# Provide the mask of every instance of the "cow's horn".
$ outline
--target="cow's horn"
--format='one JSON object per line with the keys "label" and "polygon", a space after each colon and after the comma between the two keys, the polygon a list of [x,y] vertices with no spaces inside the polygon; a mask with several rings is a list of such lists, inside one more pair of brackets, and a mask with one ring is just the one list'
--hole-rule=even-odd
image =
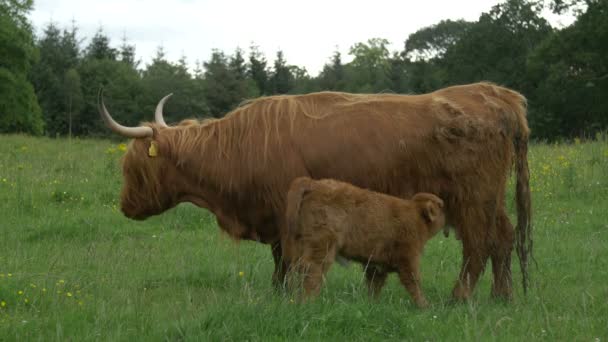
{"label": "cow's horn", "polygon": [[152,136],[153,132],[152,128],[143,126],[137,127],[129,127],[123,126],[114,121],[108,112],[105,106],[103,99],[103,90],[100,90],[98,100],[98,107],[100,114],[102,118],[105,122],[107,126],[115,132],[122,135],[126,137],[135,138],[143,138]]}
{"label": "cow's horn", "polygon": [[165,103],[172,95],[172,93],[162,98],[158,104],[155,111],[155,119],[156,123],[164,127],[168,127],[168,126],[165,121],[163,115],[163,107]]}

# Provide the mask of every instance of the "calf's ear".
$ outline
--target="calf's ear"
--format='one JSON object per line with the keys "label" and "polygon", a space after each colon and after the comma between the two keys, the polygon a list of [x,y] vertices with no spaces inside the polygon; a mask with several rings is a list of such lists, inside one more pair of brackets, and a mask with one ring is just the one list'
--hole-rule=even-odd
{"label": "calf's ear", "polygon": [[421,207],[422,215],[424,218],[428,223],[432,223],[436,220],[440,213],[440,209],[438,207],[433,201],[429,200],[421,204]]}

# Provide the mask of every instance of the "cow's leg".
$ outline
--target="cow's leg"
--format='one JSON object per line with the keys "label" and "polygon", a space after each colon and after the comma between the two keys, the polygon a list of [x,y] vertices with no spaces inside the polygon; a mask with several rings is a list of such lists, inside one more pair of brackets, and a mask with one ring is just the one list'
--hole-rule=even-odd
{"label": "cow's leg", "polygon": [[381,290],[384,285],[388,275],[386,271],[377,267],[369,265],[365,269],[365,274],[368,291],[368,295],[372,298],[376,298],[380,295]]}
{"label": "cow's leg", "polygon": [[463,260],[459,278],[453,290],[453,297],[457,300],[467,300],[471,295],[479,278],[483,272],[489,255],[488,250],[488,234],[494,224],[494,215],[484,212],[484,207],[481,203],[480,205],[466,209],[461,221],[457,223],[461,234],[463,250]]}
{"label": "cow's leg", "polygon": [[286,277],[286,273],[288,269],[288,266],[284,260],[282,256],[282,248],[280,242],[277,242],[271,245],[272,256],[275,264],[275,268],[272,277],[272,282],[274,287],[278,289],[283,287],[285,283]]}
{"label": "cow's leg", "polygon": [[495,235],[491,244],[491,256],[493,276],[492,296],[506,299],[510,299],[512,295],[511,253],[512,253],[514,241],[514,230],[504,209],[499,207],[496,219],[496,226]]}
{"label": "cow's leg", "polygon": [[428,303],[422,291],[420,284],[419,256],[416,256],[402,262],[398,271],[400,280],[411,296],[415,304],[420,308],[424,308],[428,306]]}

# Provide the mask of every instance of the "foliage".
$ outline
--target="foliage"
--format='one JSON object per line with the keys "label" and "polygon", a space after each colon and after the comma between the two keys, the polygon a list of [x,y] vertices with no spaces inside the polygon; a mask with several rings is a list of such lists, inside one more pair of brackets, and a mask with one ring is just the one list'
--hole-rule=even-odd
{"label": "foliage", "polygon": [[[177,122],[186,118],[199,117],[204,116],[208,114],[208,108],[205,99],[201,98],[203,86],[200,79],[194,79],[190,74],[187,68],[187,62],[183,56],[177,64],[169,62],[165,56],[164,50],[162,47],[158,49],[157,54],[150,65],[144,71],[140,82],[142,87],[141,98],[141,110],[139,116],[134,124],[144,119],[151,120],[157,104],[159,100],[170,93],[174,94],[164,109],[165,119],[168,123]],[[142,111],[146,116],[145,118],[141,116]]]}
{"label": "foliage", "polygon": [[526,59],[530,51],[551,33],[551,28],[545,19],[540,16],[540,7],[523,0],[508,0],[507,2],[494,6],[490,12],[482,14],[478,22],[471,26],[454,46],[448,48],[441,64],[445,67],[445,73],[449,75],[447,83],[456,84],[485,80],[496,82],[524,92],[528,90],[526,79]]}
{"label": "foliage", "polygon": [[[46,134],[52,136],[68,134],[70,126],[70,117],[77,118],[83,107],[82,91],[80,83],[80,77],[77,70],[79,59],[80,50],[76,27],[72,26],[71,30],[61,30],[51,22],[45,29],[37,44],[40,52],[39,62],[34,65],[31,77],[36,91],[46,124]],[[71,107],[68,98],[76,98],[76,106]]]}
{"label": "foliage", "polygon": [[25,132],[33,134],[41,134],[44,126],[39,105],[32,85],[27,78],[32,65],[36,60],[38,56],[33,40],[32,30],[26,16],[28,12],[32,7],[32,1],[24,0],[0,0],[0,57],[0,108],[0,132]]}
{"label": "foliage", "polygon": [[96,59],[100,60],[104,59],[115,60],[117,59],[118,53],[117,49],[110,47],[110,39],[104,33],[102,28],[100,28],[92,39],[88,47],[86,48],[85,55],[88,59]]}
{"label": "foliage", "polygon": [[409,60],[427,60],[435,58],[441,58],[449,48],[455,45],[466,33],[474,24],[463,20],[442,20],[437,24],[423,28],[408,36],[403,53]]}
{"label": "foliage", "polygon": [[[237,78],[240,74],[232,72],[228,65],[227,58],[222,51],[213,50],[210,62],[204,63],[205,71],[204,75],[206,83],[204,95],[208,104],[211,115],[215,117],[220,117],[232,109],[241,101],[246,97],[246,84]],[[237,68],[236,64],[239,63],[232,60],[233,68]]]}
{"label": "foliage", "polygon": [[294,77],[291,71],[284,58],[283,52],[280,49],[277,53],[272,74],[271,74],[269,82],[272,93],[277,94],[285,94],[289,92],[293,88],[294,84]]}
{"label": "foliage", "polygon": [[340,51],[335,51],[330,60],[330,63],[325,64],[322,70],[319,75],[319,84],[322,89],[329,90],[342,90],[346,88],[345,79],[345,75],[344,66],[342,63],[342,59]]}
{"label": "foliage", "polygon": [[38,135],[43,132],[44,123],[41,116],[41,111],[36,98],[34,90],[31,84],[24,75],[14,74],[4,68],[0,68],[0,92],[2,95],[0,98],[0,133],[13,132],[23,132]]}
{"label": "foliage", "polygon": [[260,95],[267,95],[268,72],[266,68],[267,62],[263,54],[260,52],[258,47],[254,45],[250,46],[249,61],[249,77],[254,81],[256,85]]}
{"label": "foliage", "polygon": [[[176,122],[189,117],[221,117],[247,99],[277,94],[296,94],[327,90],[363,93],[393,92],[410,94],[431,92],[442,87],[484,80],[510,87],[523,93],[529,100],[529,119],[534,139],[552,140],[590,135],[608,128],[607,66],[608,16],[606,0],[506,0],[486,11],[475,21],[443,20],[408,35],[401,51],[390,51],[387,39],[373,38],[350,46],[348,60],[336,49],[317,76],[310,75],[305,68],[289,63],[282,51],[277,51],[274,59],[269,61],[259,47],[252,43],[247,53],[239,48],[230,53],[214,49],[206,61],[196,61],[193,71],[184,56],[176,62],[168,60],[162,47],[149,65],[142,65],[136,57],[136,47],[124,37],[116,47],[101,27],[84,47],[75,22],[67,30],[50,23],[34,44],[26,13],[33,7],[30,0],[0,0],[2,15],[0,23],[0,52],[8,57],[1,60],[0,132],[45,132],[48,136],[73,135],[111,135],[97,115],[97,94],[103,86],[110,111],[123,124],[136,125],[143,120],[151,120],[156,105],[161,98],[170,93],[175,94],[165,107],[167,121]],[[573,25],[559,29],[551,27],[542,14],[545,9],[577,15]],[[33,83],[36,95],[31,94],[29,80]]]}
{"label": "foliage", "polygon": [[388,60],[390,55],[388,48],[389,43],[386,39],[378,38],[373,38],[364,43],[357,43],[351,47],[349,53],[354,57],[352,61],[349,65],[349,82],[347,86],[347,91],[367,93],[384,91],[390,88],[388,77],[389,64]]}
{"label": "foliage", "polygon": [[608,43],[608,1],[590,2],[587,11],[581,15],[574,24],[552,35],[536,48],[530,56],[528,66],[530,82],[534,90],[530,94],[534,104],[531,122],[533,128],[539,137],[592,135],[608,127],[608,102],[606,96],[608,92]]}

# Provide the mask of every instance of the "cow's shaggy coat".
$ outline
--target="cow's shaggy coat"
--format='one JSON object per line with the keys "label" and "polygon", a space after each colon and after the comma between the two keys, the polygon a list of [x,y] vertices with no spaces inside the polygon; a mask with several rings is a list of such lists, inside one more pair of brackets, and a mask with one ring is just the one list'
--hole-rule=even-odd
{"label": "cow's shaggy coat", "polygon": [[[531,250],[529,177],[527,158],[528,130],[525,98],[516,92],[487,82],[450,87],[422,95],[359,95],[333,92],[265,97],[246,103],[221,119],[200,122],[190,121],[171,127],[153,123],[145,124],[154,131],[153,137],[133,139],[123,160],[124,186],[122,192],[122,209],[126,216],[140,219],[163,212],[181,202],[188,201],[214,212],[221,228],[236,239],[253,239],[272,245],[275,262],[274,281],[283,280],[285,266],[281,263],[280,237],[285,228],[284,216],[286,195],[290,182],[297,177],[330,178],[348,182],[361,187],[407,199],[417,192],[435,193],[445,201],[447,220],[462,241],[463,255],[461,272],[452,294],[457,298],[468,298],[490,257],[494,278],[492,294],[506,297],[511,295],[511,253],[515,240],[524,278],[524,290],[527,286],[528,254]],[[505,209],[505,195],[508,176],[514,166],[516,173],[517,239]],[[150,157],[148,153],[152,139],[158,147],[158,156]]]}

